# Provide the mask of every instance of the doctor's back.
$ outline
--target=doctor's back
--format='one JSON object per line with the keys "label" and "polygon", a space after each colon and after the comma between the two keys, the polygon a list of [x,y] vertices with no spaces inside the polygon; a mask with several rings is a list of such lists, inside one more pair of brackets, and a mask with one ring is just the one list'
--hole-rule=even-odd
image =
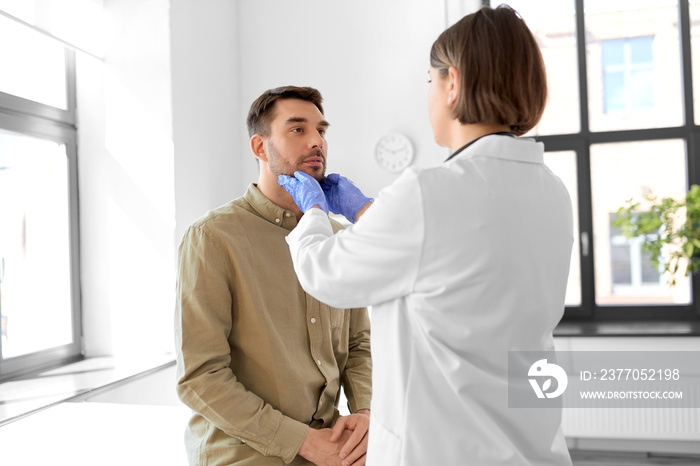
{"label": "doctor's back", "polygon": [[[562,315],[573,240],[571,199],[561,181],[542,163],[543,146],[533,141],[506,136],[486,136],[440,167],[410,170],[383,195],[389,199],[406,199],[402,211],[420,212],[421,234],[418,265],[412,292],[403,298],[374,306],[372,313],[373,334],[380,336],[372,341],[374,365],[373,375],[381,391],[374,393],[372,411],[376,421],[370,429],[371,454],[384,448],[371,442],[392,444],[393,433],[397,435],[400,462],[386,457],[387,463],[369,454],[369,464],[559,465],[571,464],[561,429],[561,410],[554,408],[536,409],[508,408],[508,351],[554,351],[552,332]],[[386,438],[379,440],[374,432],[384,430]],[[373,209],[382,206],[381,195]]]}

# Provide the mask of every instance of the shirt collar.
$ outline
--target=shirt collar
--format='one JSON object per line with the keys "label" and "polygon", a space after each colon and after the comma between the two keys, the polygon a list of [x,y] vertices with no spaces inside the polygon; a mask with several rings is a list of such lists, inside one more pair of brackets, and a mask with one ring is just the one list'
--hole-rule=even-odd
{"label": "shirt collar", "polygon": [[490,133],[479,137],[469,142],[457,150],[448,157],[445,161],[448,161],[481,139],[488,136],[499,135],[514,137],[517,136],[512,132],[498,132],[494,133]]}
{"label": "shirt collar", "polygon": [[515,161],[533,163],[543,163],[544,159],[544,144],[529,138],[515,137],[501,133],[486,135],[471,142],[458,150],[447,159],[446,162],[451,160],[481,156],[486,157],[490,157]]}
{"label": "shirt collar", "polygon": [[243,197],[248,203],[260,216],[269,222],[291,231],[297,224],[296,215],[291,211],[283,208],[275,204],[271,201],[260,191],[255,183],[251,183]]}

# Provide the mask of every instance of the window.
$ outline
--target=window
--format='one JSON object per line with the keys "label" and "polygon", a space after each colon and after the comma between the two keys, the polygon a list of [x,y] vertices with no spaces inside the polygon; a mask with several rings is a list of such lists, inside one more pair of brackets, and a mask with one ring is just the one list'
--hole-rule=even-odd
{"label": "window", "polygon": [[700,296],[700,280],[678,276],[676,286],[671,286],[663,270],[654,266],[642,246],[642,238],[625,239],[612,225],[616,213],[630,198],[641,202],[646,194],[681,199],[692,184],[700,184],[700,113],[698,99],[700,88],[700,0],[650,0],[642,2],[612,2],[608,0],[512,0],[507,3],[519,12],[527,22],[540,46],[547,67],[549,91],[548,105],[541,121],[528,135],[543,142],[546,150],[545,163],[564,181],[572,197],[575,219],[575,244],[568,286],[564,322],[601,323],[608,322],[629,323],[628,328],[635,328],[639,322],[700,322],[700,305],[694,296]]}
{"label": "window", "polygon": [[0,15],[0,62],[3,70],[0,76],[0,205],[0,381],[5,379],[80,357],[80,315],[78,282],[77,191],[74,54],[62,45],[27,27]]}
{"label": "window", "polygon": [[[687,174],[686,165],[686,145],[682,139],[663,139],[642,141],[593,144],[589,147],[591,187],[591,200],[593,232],[593,270],[595,278],[595,301],[599,306],[626,305],[691,304],[690,280],[686,277],[678,277],[676,286],[666,286],[667,276],[661,277],[661,290],[650,294],[648,289],[637,286],[623,287],[615,281],[623,278],[625,273],[619,267],[623,249],[628,247],[628,261],[636,258],[642,243],[642,238],[635,238],[628,242],[622,242],[623,238],[610,235],[613,230],[611,221],[620,206],[625,205],[627,199],[642,200],[647,193],[662,197],[682,198],[685,194]],[[629,272],[631,278],[641,271],[636,263],[631,262]],[[607,312],[613,310],[602,306],[600,312]]]}

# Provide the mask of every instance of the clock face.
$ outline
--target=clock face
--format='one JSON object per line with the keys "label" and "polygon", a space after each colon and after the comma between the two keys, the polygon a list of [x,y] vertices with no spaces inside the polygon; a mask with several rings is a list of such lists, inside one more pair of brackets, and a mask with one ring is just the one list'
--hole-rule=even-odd
{"label": "clock face", "polygon": [[379,165],[383,168],[390,171],[395,172],[401,171],[410,165],[413,159],[413,146],[410,140],[404,135],[397,133],[393,133],[383,136],[377,143],[375,149],[375,157]]}

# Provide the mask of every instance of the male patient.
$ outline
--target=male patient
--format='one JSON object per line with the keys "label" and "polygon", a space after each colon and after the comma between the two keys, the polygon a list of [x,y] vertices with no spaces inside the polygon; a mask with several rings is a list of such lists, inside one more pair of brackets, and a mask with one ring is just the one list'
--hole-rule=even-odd
{"label": "male patient", "polygon": [[[354,464],[364,464],[371,393],[370,327],[366,309],[341,310],[329,307],[306,294],[297,281],[285,238],[303,215],[291,196],[278,183],[278,175],[303,171],[321,181],[325,175],[327,148],[325,136],[329,123],[324,119],[321,94],[315,89],[289,86],[266,91],[251,106],[247,120],[251,149],[259,164],[259,178],[243,196],[207,213],[188,228],[180,245],[176,312],[177,388],[180,399],[194,411],[185,434],[185,443],[191,465],[267,465]],[[342,384],[352,413],[331,432],[339,416],[337,405]],[[343,226],[334,222],[335,231]]]}

